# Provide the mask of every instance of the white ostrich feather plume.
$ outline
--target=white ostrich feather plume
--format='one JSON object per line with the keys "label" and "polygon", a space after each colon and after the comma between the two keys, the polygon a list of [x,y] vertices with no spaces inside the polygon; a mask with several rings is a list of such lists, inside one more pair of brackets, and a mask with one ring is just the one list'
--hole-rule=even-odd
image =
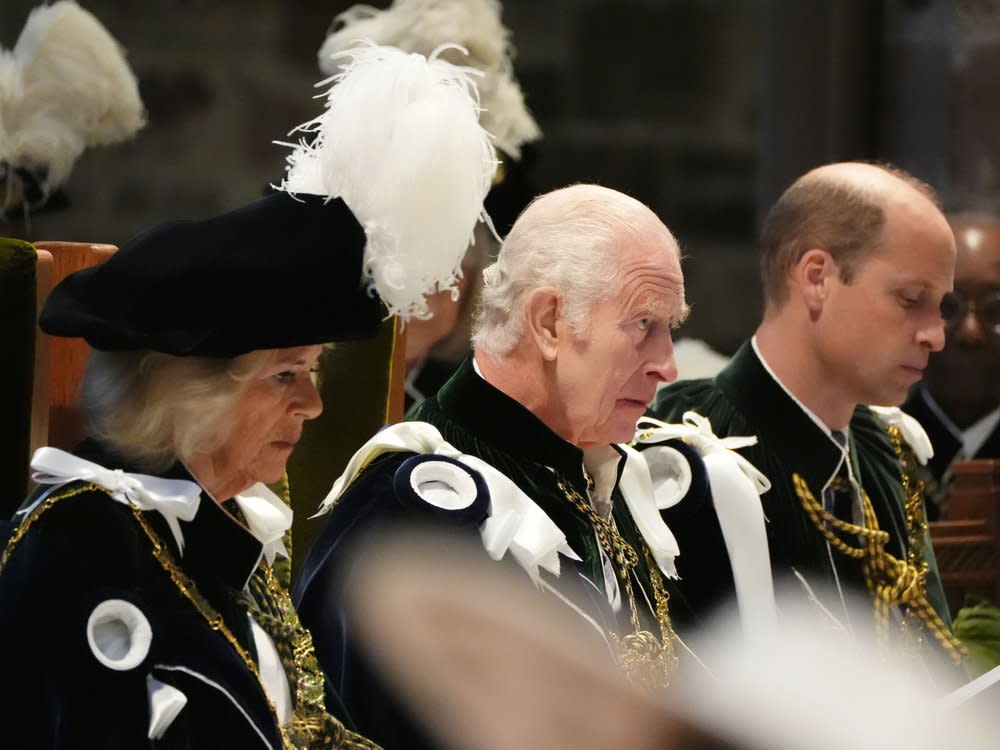
{"label": "white ostrich feather plume", "polygon": [[76,160],[87,147],[113,144],[131,137],[144,125],[145,116],[136,81],[117,42],[94,16],[70,0],[62,0],[51,5],[38,7],[33,10],[12,51],[0,50],[0,163],[45,172],[44,186],[48,191],[61,184],[68,176]]}
{"label": "white ostrich feather plume", "polygon": [[483,78],[479,85],[481,108],[480,120],[484,128],[494,136],[496,146],[515,159],[520,158],[522,145],[541,138],[541,129],[526,107],[521,89],[513,74],[510,30],[501,23],[501,4],[495,0],[395,0],[389,8],[381,11],[366,5],[355,5],[337,16],[334,25],[336,30],[327,37],[318,53],[320,70],[330,75],[337,74],[341,59],[337,54],[356,45],[363,39],[427,56],[444,44],[460,45],[443,52],[442,57],[455,64],[471,66],[483,72]]}
{"label": "white ostrich feather plume", "polygon": [[330,84],[324,114],[294,130],[312,135],[312,141],[299,143],[288,157],[288,168],[281,189],[293,194],[311,194],[343,199],[366,231],[365,272],[369,283],[393,313],[404,319],[429,315],[424,294],[455,288],[464,255],[478,220],[489,221],[482,206],[498,162],[490,137],[478,122],[477,70],[452,65],[435,54],[425,57],[390,47],[367,45],[340,53],[347,59],[340,72],[319,85]]}

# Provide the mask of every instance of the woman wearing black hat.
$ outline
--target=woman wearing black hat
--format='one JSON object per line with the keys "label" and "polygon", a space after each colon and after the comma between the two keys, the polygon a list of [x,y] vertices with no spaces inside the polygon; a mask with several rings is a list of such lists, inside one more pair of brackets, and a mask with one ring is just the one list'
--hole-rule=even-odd
{"label": "woman wearing black hat", "polygon": [[[294,161],[288,178],[298,194],[281,192],[209,221],[163,224],[126,245],[104,264],[68,276],[48,297],[39,324],[51,335],[82,337],[95,349],[82,385],[82,407],[90,436],[73,454],[41,448],[32,458],[38,487],[10,522],[0,562],[0,642],[4,646],[5,679],[0,681],[0,745],[5,747],[232,748],[373,747],[344,725],[349,721],[318,670],[309,634],[299,623],[285,588],[271,566],[286,553],[282,539],[291,522],[291,510],[264,485],[280,478],[305,421],[323,409],[312,376],[324,343],[373,334],[384,311],[371,285],[390,309],[420,314],[420,284],[433,291],[441,280],[425,278],[405,289],[396,263],[405,271],[407,259],[385,249],[398,248],[406,222],[395,223],[392,208],[371,208],[343,183],[335,190],[312,189]],[[454,102],[445,125],[429,124],[436,139],[463,128],[475,160],[491,153],[471,101]],[[448,97],[467,85],[464,73],[433,59],[395,59],[401,66],[432,74],[431,84],[403,99],[427,104],[434,110],[432,88],[443,79]],[[358,54],[369,70],[382,71],[394,55],[373,48]],[[454,236],[450,266],[457,266],[469,237],[449,221]],[[479,210],[463,218],[470,234],[489,184],[489,171],[476,180]],[[295,153],[299,166],[329,155],[315,150]],[[468,202],[468,183],[458,188]],[[413,132],[404,145],[413,153]]]}

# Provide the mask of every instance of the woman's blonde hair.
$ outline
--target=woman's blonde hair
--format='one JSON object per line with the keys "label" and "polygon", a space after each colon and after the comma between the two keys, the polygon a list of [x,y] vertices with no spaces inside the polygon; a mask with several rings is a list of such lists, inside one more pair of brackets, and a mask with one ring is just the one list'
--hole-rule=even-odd
{"label": "woman's blonde hair", "polygon": [[272,359],[273,351],[256,351],[233,358],[179,357],[151,351],[111,352],[94,350],[89,357],[81,388],[80,409],[89,435],[110,448],[141,470],[155,472],[166,470],[177,460],[213,450],[229,437],[229,415],[246,386]]}

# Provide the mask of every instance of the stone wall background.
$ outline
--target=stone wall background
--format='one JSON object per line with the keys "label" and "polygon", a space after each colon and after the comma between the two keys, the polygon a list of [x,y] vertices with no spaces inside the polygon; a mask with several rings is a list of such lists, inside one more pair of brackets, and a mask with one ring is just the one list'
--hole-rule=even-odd
{"label": "stone wall background", "polygon": [[[544,132],[535,178],[539,191],[585,179],[627,191],[651,205],[680,239],[693,315],[683,331],[728,354],[753,330],[760,310],[754,239],[759,214],[789,177],[830,159],[888,156],[935,183],[946,197],[991,207],[1000,199],[1000,13],[1000,0],[509,0],[503,12],[518,51],[515,68]],[[83,154],[66,186],[70,208],[0,224],[0,232],[35,239],[72,239],[120,243],[160,219],[205,217],[250,201],[281,174],[284,153],[270,142],[319,111],[311,85],[320,77],[314,56],[335,14],[352,3],[314,0],[84,0],[125,48],[149,113],[149,124],[131,143]],[[35,0],[0,0],[0,44],[11,48]]]}

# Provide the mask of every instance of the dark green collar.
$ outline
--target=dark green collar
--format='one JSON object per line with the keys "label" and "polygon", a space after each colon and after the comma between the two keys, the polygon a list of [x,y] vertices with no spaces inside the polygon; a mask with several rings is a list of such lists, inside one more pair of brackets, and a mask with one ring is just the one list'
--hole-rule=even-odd
{"label": "dark green collar", "polygon": [[[548,466],[574,482],[583,481],[583,452],[553,432],[525,407],[497,389],[476,373],[470,357],[463,362],[454,375],[441,389],[436,398],[440,408],[445,415],[456,422],[474,426],[477,439],[485,442],[514,458],[521,458]],[[419,419],[419,409],[413,416]]]}
{"label": "dark green collar", "polygon": [[841,450],[834,442],[790,396],[765,368],[748,340],[740,348],[726,367],[718,374],[716,381],[719,387],[739,410],[747,417],[764,449],[784,456],[789,474],[794,472],[801,475],[815,492],[826,486],[835,473],[841,460]]}

